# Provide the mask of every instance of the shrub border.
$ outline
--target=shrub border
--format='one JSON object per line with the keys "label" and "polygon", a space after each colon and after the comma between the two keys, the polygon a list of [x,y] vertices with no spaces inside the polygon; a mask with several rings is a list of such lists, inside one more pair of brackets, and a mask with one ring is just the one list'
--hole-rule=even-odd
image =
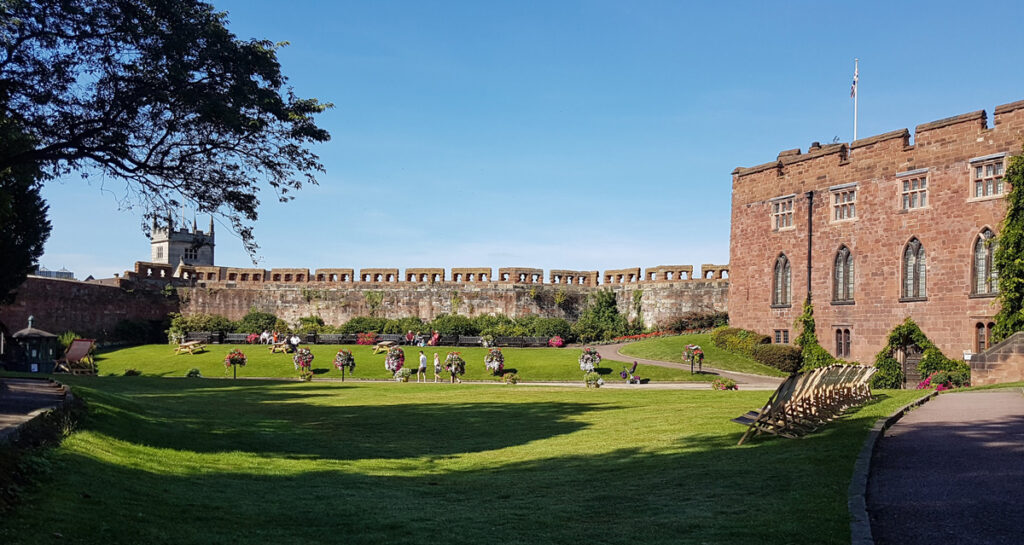
{"label": "shrub border", "polygon": [[872,533],[870,518],[867,511],[866,498],[868,481],[871,469],[871,461],[879,439],[883,437],[884,432],[902,418],[905,414],[938,396],[938,390],[933,392],[902,407],[887,417],[881,418],[875,423],[864,442],[856,460],[848,491],[848,508],[850,519],[851,545],[875,545]]}

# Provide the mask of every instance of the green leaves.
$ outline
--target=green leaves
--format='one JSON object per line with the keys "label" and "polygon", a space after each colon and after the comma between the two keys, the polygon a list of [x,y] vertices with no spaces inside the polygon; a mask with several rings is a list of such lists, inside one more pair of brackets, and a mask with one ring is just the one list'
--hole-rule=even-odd
{"label": "green leaves", "polygon": [[997,246],[993,256],[995,269],[999,272],[998,282],[1000,309],[995,318],[996,325],[992,332],[993,342],[998,342],[1018,331],[1024,330],[1024,154],[1011,158],[1003,181],[1013,186],[1006,199],[1007,212],[997,238]]}

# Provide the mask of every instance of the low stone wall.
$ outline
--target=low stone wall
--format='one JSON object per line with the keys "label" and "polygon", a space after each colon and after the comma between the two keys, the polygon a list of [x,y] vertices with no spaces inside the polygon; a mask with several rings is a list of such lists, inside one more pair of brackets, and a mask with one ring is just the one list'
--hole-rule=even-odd
{"label": "low stone wall", "polygon": [[0,307],[0,320],[13,332],[27,326],[29,315],[34,316],[34,327],[57,334],[69,330],[88,337],[104,338],[120,320],[129,319],[162,320],[170,313],[178,311],[178,302],[176,297],[166,297],[158,291],[146,289],[125,289],[120,287],[70,280],[54,279],[31,276],[19,287],[13,304]]}
{"label": "low stone wall", "polygon": [[975,386],[1020,381],[1024,381],[1024,332],[1018,332],[980,354],[973,355],[970,362],[971,372],[971,384]]}

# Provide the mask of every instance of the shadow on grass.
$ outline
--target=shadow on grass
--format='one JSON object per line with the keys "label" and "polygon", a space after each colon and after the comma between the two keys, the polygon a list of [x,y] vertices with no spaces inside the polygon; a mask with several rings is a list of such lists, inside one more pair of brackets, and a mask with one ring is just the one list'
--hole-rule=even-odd
{"label": "shadow on grass", "polygon": [[207,453],[242,451],[274,456],[341,459],[441,457],[459,453],[495,450],[575,432],[588,425],[575,419],[589,412],[615,408],[608,405],[548,402],[527,404],[488,402],[392,403],[381,405],[347,405],[343,393],[352,386],[273,383],[254,381],[243,384],[207,381],[183,381],[172,389],[162,388],[159,380],[146,381],[142,376],[120,383],[121,393],[93,390],[88,393],[92,428],[113,438],[158,447]]}

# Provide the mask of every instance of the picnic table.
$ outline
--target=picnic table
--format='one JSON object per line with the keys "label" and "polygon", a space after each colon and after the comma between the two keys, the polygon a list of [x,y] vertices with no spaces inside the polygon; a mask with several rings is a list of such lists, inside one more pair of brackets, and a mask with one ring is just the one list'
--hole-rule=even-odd
{"label": "picnic table", "polygon": [[399,344],[395,341],[381,341],[376,344],[373,353],[376,354],[382,352],[387,352],[391,348]]}
{"label": "picnic table", "polygon": [[283,341],[281,342],[273,343],[268,346],[269,351],[272,353],[286,353],[287,349],[288,343]]}
{"label": "picnic table", "polygon": [[175,350],[175,354],[179,354],[187,352],[191,355],[206,350],[206,345],[198,341],[187,341],[189,342],[180,343]]}

